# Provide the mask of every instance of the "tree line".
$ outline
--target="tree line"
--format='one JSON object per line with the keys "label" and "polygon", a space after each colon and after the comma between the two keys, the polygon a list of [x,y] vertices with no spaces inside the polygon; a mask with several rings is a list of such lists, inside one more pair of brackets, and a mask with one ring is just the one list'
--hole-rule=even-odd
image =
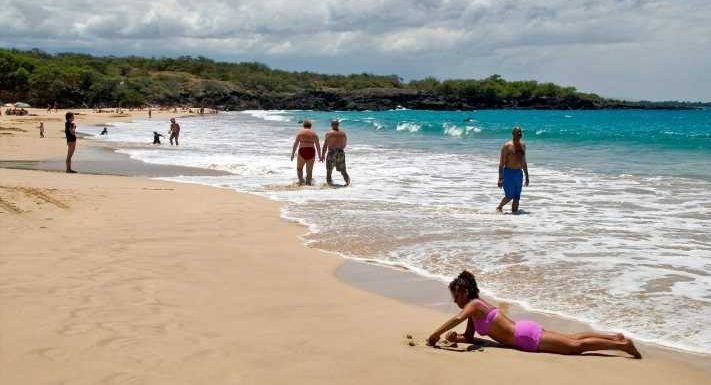
{"label": "tree line", "polygon": [[203,57],[154,58],[134,57],[98,57],[86,54],[68,53],[49,54],[39,50],[0,49],[0,101],[24,101],[36,106],[43,106],[57,102],[63,107],[125,106],[198,104],[215,107],[241,96],[269,96],[273,98],[286,97],[313,92],[334,92],[345,93],[375,89],[402,90],[442,101],[445,110],[450,102],[485,108],[549,108],[559,106],[566,108],[667,108],[698,107],[702,104],[671,102],[657,103],[643,102],[628,102],[603,98],[595,94],[578,92],[575,88],[533,81],[507,81],[497,74],[484,79],[439,80],[432,77],[404,82],[398,75],[377,75],[365,73],[345,75],[323,74],[311,72],[295,72],[273,69],[263,64],[254,62],[231,63],[214,61]]}

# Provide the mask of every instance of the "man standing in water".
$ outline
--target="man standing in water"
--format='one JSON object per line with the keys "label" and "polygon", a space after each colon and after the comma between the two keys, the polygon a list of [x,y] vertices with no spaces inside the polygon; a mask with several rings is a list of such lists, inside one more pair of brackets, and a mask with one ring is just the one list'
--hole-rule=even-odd
{"label": "man standing in water", "polygon": [[329,185],[333,185],[332,180],[332,172],[334,167],[341,173],[347,187],[350,183],[350,179],[346,169],[345,149],[347,144],[347,134],[341,130],[340,131],[339,122],[336,118],[331,121],[331,131],[325,134],[324,144],[321,159],[326,158],[326,163],[327,173],[326,180]]}
{"label": "man standing in water", "polygon": [[[297,174],[300,185],[311,185],[312,179],[312,171],[317,153],[321,162],[322,158],[318,135],[311,129],[312,125],[309,120],[303,120],[303,127],[296,135],[292,150],[291,158],[292,162],[298,147],[297,170]],[[303,172],[304,164],[306,167],[306,178],[304,181]]]}
{"label": "man standing in water", "polygon": [[175,139],[175,145],[177,146],[179,145],[178,141],[180,130],[180,125],[176,123],[175,118],[171,118],[170,120],[171,124],[169,132],[170,134],[169,140],[170,140],[171,145],[173,145],[173,139]]}
{"label": "man standing in water", "polygon": [[525,172],[525,186],[528,187],[529,183],[529,175],[525,156],[526,146],[521,140],[523,135],[520,127],[517,126],[512,129],[512,140],[505,143],[501,150],[499,169],[498,187],[504,189],[505,195],[497,208],[497,212],[502,212],[503,208],[509,201],[513,200],[512,207],[512,213],[517,213],[520,199],[523,182],[523,175]]}

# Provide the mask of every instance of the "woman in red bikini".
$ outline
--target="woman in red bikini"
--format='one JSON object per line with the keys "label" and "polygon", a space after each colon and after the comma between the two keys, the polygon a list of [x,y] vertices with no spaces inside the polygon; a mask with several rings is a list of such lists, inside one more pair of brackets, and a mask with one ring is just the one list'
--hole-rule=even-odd
{"label": "woman in red bikini", "polygon": [[[310,120],[303,120],[303,127],[297,134],[292,149],[291,160],[293,160],[298,147],[297,170],[297,174],[300,185],[311,185],[312,179],[312,173],[316,155],[318,154],[319,157],[319,161],[322,161],[321,152],[318,135],[311,129],[312,125]],[[306,178],[304,181],[303,172],[304,164],[306,167]]]}
{"label": "woman in red bikini", "polygon": [[435,331],[428,339],[428,344],[434,346],[439,340],[441,335],[466,320],[467,326],[464,334],[459,334],[453,331],[446,334],[446,339],[451,342],[473,343],[475,332],[483,336],[489,335],[494,340],[504,345],[520,350],[530,352],[542,352],[560,354],[581,354],[589,351],[604,350],[618,350],[626,352],[636,358],[642,358],[632,341],[621,334],[607,334],[595,332],[586,332],[574,334],[564,334],[543,329],[537,322],[523,320],[514,322],[496,308],[479,298],[479,290],[474,275],[468,271],[464,271],[450,283],[449,288],[454,301],[462,310],[458,315],[452,318]]}

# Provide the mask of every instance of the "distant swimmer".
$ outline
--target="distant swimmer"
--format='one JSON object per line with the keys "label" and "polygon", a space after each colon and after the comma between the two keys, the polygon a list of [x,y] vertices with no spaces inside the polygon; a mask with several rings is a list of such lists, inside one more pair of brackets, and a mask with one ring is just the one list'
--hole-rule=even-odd
{"label": "distant swimmer", "polygon": [[[297,170],[297,174],[300,186],[302,184],[311,185],[312,179],[312,173],[316,155],[319,157],[319,161],[323,160],[320,147],[318,135],[311,129],[312,125],[311,120],[303,120],[303,127],[296,135],[292,150],[291,158],[292,162],[298,147]],[[306,167],[306,180],[303,176],[303,172],[304,164]]]}
{"label": "distant swimmer", "polygon": [[499,167],[499,172],[498,187],[504,189],[505,195],[496,210],[502,212],[504,207],[509,201],[513,200],[512,207],[512,213],[517,213],[518,211],[523,182],[523,175],[525,172],[525,186],[528,187],[529,183],[529,176],[525,154],[526,150],[526,146],[521,140],[523,135],[520,127],[517,126],[512,129],[512,140],[507,142],[502,146],[501,151]]}
{"label": "distant swimmer", "polygon": [[176,123],[175,117],[170,119],[171,125],[169,131],[170,136],[169,139],[172,146],[173,144],[173,139],[175,139],[175,146],[179,145],[178,140],[180,132],[180,125]]}
{"label": "distant swimmer", "polygon": [[347,172],[346,167],[345,149],[347,144],[347,136],[345,132],[340,129],[340,125],[338,119],[331,120],[331,131],[326,133],[325,135],[321,159],[326,158],[326,163],[327,173],[326,180],[329,185],[333,185],[332,180],[332,172],[334,167],[341,173],[347,187],[350,183],[350,178]]}
{"label": "distant swimmer", "polygon": [[160,139],[160,137],[163,137],[163,135],[155,131],[153,133],[153,144],[161,144]]}
{"label": "distant swimmer", "polygon": [[108,133],[108,131],[106,127],[104,127],[100,134],[101,135],[107,135]]}

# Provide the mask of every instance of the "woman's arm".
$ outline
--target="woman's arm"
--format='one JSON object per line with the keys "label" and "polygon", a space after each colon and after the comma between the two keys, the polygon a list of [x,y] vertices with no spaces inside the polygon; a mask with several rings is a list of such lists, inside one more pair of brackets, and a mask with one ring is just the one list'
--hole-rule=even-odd
{"label": "woman's arm", "polygon": [[428,345],[434,346],[440,338],[441,334],[442,334],[455,327],[472,316],[476,310],[475,301],[470,301],[461,312],[457,315],[453,317],[437,329],[428,339]]}
{"label": "woman's arm", "polygon": [[318,135],[315,135],[315,141],[316,153],[319,159],[319,163],[323,161],[323,156],[322,154]]}
{"label": "woman's arm", "polygon": [[525,144],[521,144],[524,151],[523,153],[522,160],[522,167],[525,174],[525,186],[528,187],[529,185],[529,175],[527,166],[526,155],[526,148]]}
{"label": "woman's arm", "polygon": [[329,133],[326,133],[324,139],[324,141],[321,153],[320,154],[321,159],[325,158],[326,157],[326,153],[329,145]]}
{"label": "woman's arm", "polygon": [[291,156],[291,161],[293,161],[295,154],[296,151],[299,144],[299,139],[298,134],[293,144],[293,146]]}
{"label": "woman's arm", "polygon": [[459,334],[454,331],[447,334],[446,339],[451,342],[458,343],[472,343],[474,340],[475,329],[471,318],[468,318],[467,322],[467,326],[465,331],[463,334]]}

